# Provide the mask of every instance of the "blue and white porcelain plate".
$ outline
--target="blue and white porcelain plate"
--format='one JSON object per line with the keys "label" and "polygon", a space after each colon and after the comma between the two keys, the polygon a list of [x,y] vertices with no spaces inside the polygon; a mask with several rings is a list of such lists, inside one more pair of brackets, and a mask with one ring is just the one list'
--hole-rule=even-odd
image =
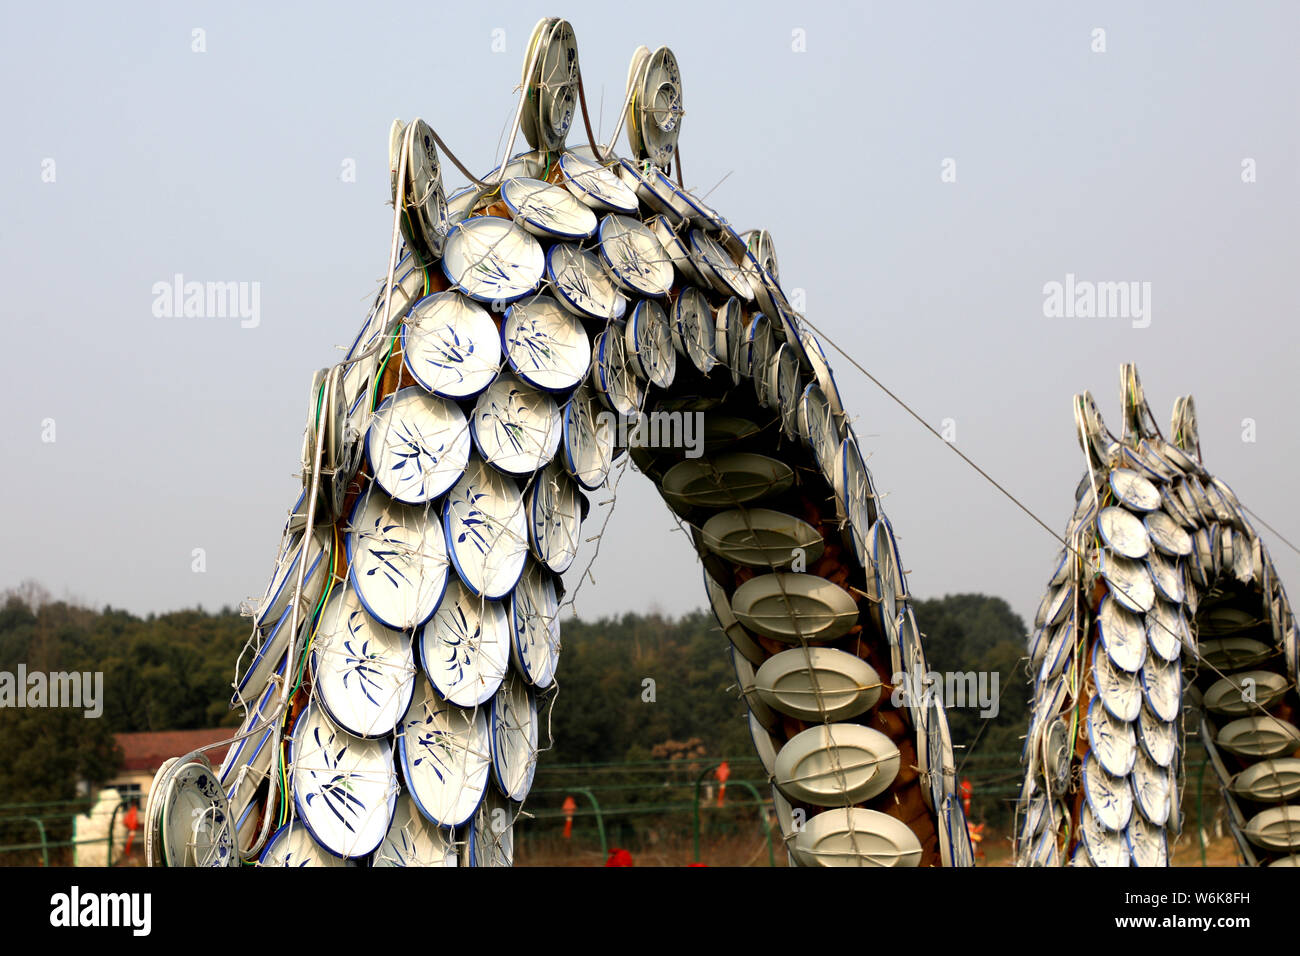
{"label": "blue and white porcelain plate", "polygon": [[455,290],[426,297],[416,304],[402,329],[403,360],[415,380],[429,392],[446,398],[461,399],[477,395],[495,379],[501,364],[500,336],[496,324],[484,308]]}
{"label": "blue and white porcelain plate", "polygon": [[420,679],[410,708],[402,722],[398,742],[404,778],[419,810],[427,819],[441,827],[459,826],[470,819],[480,804],[489,784],[490,744],[486,708],[466,709],[453,704],[439,696],[426,679]]}
{"label": "blue and white porcelain plate", "polygon": [[542,689],[549,687],[553,682],[560,649],[560,632],[558,599],[553,577],[535,562],[529,561],[526,569],[510,598],[510,611],[513,659],[519,671],[533,685]]}
{"label": "blue and white porcelain plate", "polygon": [[335,590],[324,605],[311,647],[314,695],[331,719],[341,728],[357,736],[370,738],[389,735],[409,705],[416,675],[410,633],[385,627],[370,617],[353,588],[343,587]]}
{"label": "blue and white porcelain plate", "polygon": [[837,419],[820,387],[815,383],[811,383],[804,388],[799,400],[798,423],[800,435],[813,452],[813,458],[828,483],[833,485],[831,479],[835,474],[837,458],[844,436]]}
{"label": "blue and white porcelain plate", "polygon": [[626,312],[627,300],[595,255],[568,244],[557,243],[548,251],[546,261],[547,276],[561,304],[580,317],[602,320],[621,318]]}
{"label": "blue and white porcelain plate", "polygon": [[1145,753],[1158,765],[1167,767],[1171,765],[1178,750],[1177,728],[1175,724],[1161,720],[1152,713],[1147,706],[1142,706],[1139,711],[1137,723],[1138,739]]}
{"label": "blue and white porcelain plate", "polygon": [[1176,721],[1180,713],[1183,695],[1182,674],[1179,662],[1165,660],[1154,654],[1149,654],[1139,675],[1144,697],[1148,706],[1154,715],[1164,722]]}
{"label": "blue and white porcelain plate", "polygon": [[439,694],[458,706],[472,707],[484,704],[495,694],[508,670],[511,638],[507,610],[504,603],[475,596],[457,579],[450,582],[437,611],[429,623],[424,626],[418,640],[419,657],[425,673]]}
{"label": "blue and white porcelain plate", "polygon": [[594,490],[604,484],[612,464],[615,439],[615,428],[608,415],[602,413],[589,387],[583,384],[573,395],[563,409],[563,462],[568,473],[586,489]]}
{"label": "blue and white porcelain plate", "polygon": [[1098,614],[1098,629],[1102,643],[1111,662],[1120,669],[1129,673],[1137,673],[1142,667],[1147,657],[1147,644],[1145,624],[1143,618],[1131,612],[1111,593],[1102,598]]}
{"label": "blue and white porcelain plate", "polygon": [[1128,851],[1123,830],[1110,829],[1103,825],[1085,800],[1081,813],[1081,839],[1093,863],[1100,867],[1120,867],[1129,865]]}
{"label": "blue and white porcelain plate", "polygon": [[535,291],[542,277],[544,269],[543,251],[536,239],[509,219],[492,216],[478,216],[459,223],[449,232],[441,265],[447,278],[463,292],[477,301],[494,302],[511,302]]}
{"label": "blue and white porcelain plate", "polygon": [[685,224],[689,208],[666,177],[648,161],[636,162],[622,158],[616,168],[623,182],[634,191],[636,197],[653,211],[662,215],[672,227],[678,227]]}
{"label": "blue and white porcelain plate", "polygon": [[393,764],[392,746],[389,739],[362,739],[347,733],[331,722],[317,702],[309,702],[294,728],[289,747],[290,781],[297,813],[321,847],[338,856],[354,859],[368,855],[378,847],[389,828],[399,788]]}
{"label": "blue and white porcelain plate", "polygon": [[621,290],[656,299],[667,294],[673,282],[673,268],[659,241],[644,223],[630,217],[618,215],[608,215],[601,222],[599,229],[601,259]]}
{"label": "blue and white porcelain plate", "polygon": [[575,196],[596,211],[608,211],[633,214],[637,212],[639,204],[635,194],[612,170],[574,152],[565,152],[559,159],[560,168],[565,178],[566,185]]}
{"label": "blue and white porcelain plate", "polygon": [[1084,793],[1089,806],[1101,825],[1110,830],[1121,831],[1126,827],[1133,812],[1133,795],[1128,778],[1112,776],[1104,770],[1095,754],[1089,753],[1084,761],[1083,772]]}
{"label": "blue and white porcelain plate", "polygon": [[471,457],[464,476],[447,494],[443,515],[446,545],[461,580],[473,594],[490,599],[500,599],[509,593],[519,579],[528,550],[527,521],[522,496],[515,481],[485,464],[480,458]]}
{"label": "blue and white porcelain plate", "polygon": [[817,383],[820,387],[833,413],[842,420],[845,414],[842,400],[827,359],[819,341],[810,328],[804,327],[802,331],[803,352],[812,368]]}
{"label": "blue and white porcelain plate", "polygon": [[704,294],[693,285],[684,289],[674,302],[671,321],[673,342],[678,351],[685,356],[698,371],[706,375],[711,371],[718,361],[714,351],[715,333],[713,313]]}
{"label": "blue and white porcelain plate", "polygon": [[744,356],[742,363],[747,369],[759,403],[766,406],[769,388],[769,382],[776,370],[772,360],[776,346],[771,323],[766,316],[759,313],[752,316],[746,329],[742,347]]}
{"label": "blue and white porcelain plate", "polygon": [[1134,866],[1139,867],[1168,867],[1168,846],[1165,826],[1150,823],[1140,814],[1134,814],[1124,834],[1124,842]]}
{"label": "blue and white porcelain plate", "polygon": [[345,539],[349,568],[349,579],[366,610],[383,625],[399,630],[408,630],[423,624],[434,612],[445,588],[448,571],[446,544],[436,510],[395,501],[373,486],[359,497],[350,515]]}
{"label": "blue and white porcelain plate", "polygon": [[1126,777],[1132,770],[1137,757],[1138,746],[1133,723],[1119,720],[1104,707],[1098,698],[1093,698],[1088,707],[1086,723],[1086,730],[1089,745],[1104,769],[1114,777]]}
{"label": "blue and white porcelain plate", "polygon": [[471,867],[512,867],[514,854],[513,825],[519,808],[491,789],[471,821],[468,830],[468,862]]}
{"label": "blue and white porcelain plate", "polygon": [[703,286],[710,285],[696,267],[690,256],[690,250],[670,224],[664,215],[657,215],[646,221],[647,225],[659,241],[664,252],[680,274],[682,279],[690,286]]}
{"label": "blue and white porcelain plate", "polygon": [[319,845],[301,820],[290,820],[270,837],[258,860],[258,866],[286,867],[293,868],[313,866],[344,867],[351,865],[348,861]]}
{"label": "blue and white porcelain plate", "polygon": [[745,333],[741,303],[737,298],[732,297],[718,309],[715,315],[715,330],[714,347],[717,360],[730,370],[733,385],[738,385],[743,375],[748,375],[747,367],[743,364],[744,352],[742,347]]}
{"label": "blue and white porcelain plate", "polygon": [[582,518],[580,494],[573,480],[556,459],[537,475],[526,496],[530,540],[534,555],[553,572],[562,573],[568,569],[577,555]]}
{"label": "blue and white porcelain plate", "polygon": [[1158,489],[1150,480],[1131,469],[1117,468],[1110,472],[1110,486],[1117,499],[1128,508],[1144,513],[1160,508],[1161,498]]}
{"label": "blue and white porcelain plate", "polygon": [[531,787],[536,767],[538,747],[538,713],[535,699],[527,684],[516,674],[512,674],[502,685],[492,701],[490,719],[493,777],[500,791],[512,801],[522,802]]}
{"label": "blue and white porcelain plate", "polygon": [[798,360],[795,350],[787,343],[779,345],[773,362],[774,372],[769,378],[767,404],[780,412],[782,430],[787,437],[793,440],[799,438],[798,423],[799,400],[802,394]]}
{"label": "blue and white porcelain plate", "polygon": [[1119,720],[1129,722],[1136,720],[1142,708],[1143,699],[1139,680],[1136,674],[1124,671],[1114,665],[1102,644],[1099,640],[1093,647],[1092,658],[1092,670],[1099,698],[1108,711]]}
{"label": "blue and white porcelain plate", "polygon": [[674,379],[676,368],[676,353],[672,343],[672,334],[665,311],[660,304],[652,300],[640,300],[625,326],[625,343],[632,366],[639,375],[657,387],[668,388]]}
{"label": "blue and white porcelain plate", "polygon": [[719,294],[737,297],[745,301],[753,301],[754,295],[749,280],[720,244],[704,231],[697,228],[689,232],[689,245],[693,262],[700,273]]}
{"label": "blue and white porcelain plate", "polygon": [[627,352],[625,337],[625,323],[614,322],[597,335],[593,348],[595,355],[593,381],[597,394],[608,408],[623,419],[632,420],[639,417],[645,398],[644,389],[634,371]]}
{"label": "blue and white porcelain plate", "polygon": [[206,758],[185,763],[171,777],[162,800],[161,815],[161,849],[165,865],[171,867],[222,867],[238,865],[234,828],[226,795]]}
{"label": "blue and white porcelain plate", "polygon": [[469,425],[461,408],[451,401],[431,395],[418,386],[407,386],[388,396],[375,412],[366,435],[365,446],[367,458],[376,482],[396,501],[420,505],[441,495],[462,475],[472,447]]}
{"label": "blue and white porcelain plate", "polygon": [[1132,612],[1140,614],[1150,610],[1155,600],[1156,594],[1150,572],[1145,564],[1119,555],[1103,547],[1101,551],[1100,572],[1108,586],[1110,596]]}
{"label": "blue and white porcelain plate", "polygon": [[398,799],[393,819],[388,832],[371,861],[372,867],[455,867],[459,864],[456,844],[452,841],[452,832],[435,825],[420,814],[409,793],[405,791]]}
{"label": "blue and white porcelain plate", "polygon": [[1183,568],[1178,558],[1167,557],[1158,550],[1153,550],[1147,557],[1146,564],[1158,596],[1162,599],[1180,606],[1185,600],[1185,589]]}
{"label": "blue and white porcelain plate", "polygon": [[[255,612],[254,623],[260,629],[279,621],[290,600],[298,581],[299,562],[303,557],[303,535],[299,533],[288,538],[278,559],[275,571],[266,591]],[[323,590],[324,572],[322,562],[329,549],[330,537],[328,529],[318,527],[306,544],[305,552],[306,570],[303,584],[305,604],[313,604]]]}
{"label": "blue and white porcelain plate", "polygon": [[527,384],[513,375],[502,374],[477,400],[471,418],[471,431],[477,451],[485,460],[500,470],[514,474],[531,474],[551,460],[558,449],[562,428],[559,406],[551,395]]}
{"label": "blue and white porcelain plate", "polygon": [[579,319],[549,296],[541,295],[516,303],[507,310],[501,332],[506,357],[514,373],[529,385],[551,392],[570,391],[586,377],[591,363],[591,347],[589,338]]}
{"label": "blue and white porcelain plate", "polygon": [[541,238],[578,240],[590,236],[596,230],[597,218],[590,208],[581,202],[564,186],[530,178],[511,178],[501,185],[501,196],[516,222],[529,232]]}
{"label": "blue and white porcelain plate", "polygon": [[1160,658],[1167,661],[1179,661],[1184,647],[1193,652],[1191,639],[1182,606],[1157,600],[1146,616],[1145,622],[1148,642],[1152,651]]}
{"label": "blue and white porcelain plate", "polygon": [[852,439],[845,439],[840,445],[838,458],[839,494],[849,521],[851,538],[858,563],[865,569],[869,582],[881,588],[880,575],[888,575],[890,594],[880,594],[880,599],[889,603],[881,608],[881,614],[891,618],[896,615],[895,598],[898,569],[892,559],[896,554],[892,539],[892,530],[886,527],[881,529],[889,538],[888,546],[880,557],[890,563],[888,567],[878,568],[875,551],[880,545],[874,541],[877,510],[875,506],[875,490],[856,444]]}
{"label": "blue and white porcelain plate", "polygon": [[1144,752],[1139,751],[1131,777],[1135,804],[1143,818],[1157,826],[1164,826],[1169,819],[1171,789],[1170,770],[1157,764]]}
{"label": "blue and white porcelain plate", "polygon": [[1133,559],[1145,558],[1150,548],[1149,537],[1142,521],[1131,512],[1121,507],[1109,506],[1099,512],[1097,520],[1098,529],[1106,546],[1121,556]]}
{"label": "blue and white porcelain plate", "polygon": [[[263,636],[249,663],[238,681],[236,691],[232,698],[231,708],[256,700],[266,686],[271,674],[283,665],[289,642],[292,607],[286,607],[271,633]],[[300,630],[304,630],[307,617],[305,613],[300,615]]]}

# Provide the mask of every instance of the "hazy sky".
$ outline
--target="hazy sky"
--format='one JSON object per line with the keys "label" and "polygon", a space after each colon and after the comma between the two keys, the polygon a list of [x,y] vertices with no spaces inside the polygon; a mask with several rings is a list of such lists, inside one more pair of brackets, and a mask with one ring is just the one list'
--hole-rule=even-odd
{"label": "hazy sky", "polygon": [[[6,296],[0,439],[9,486],[0,589],[34,577],[56,595],[143,612],[236,603],[265,589],[295,478],[311,374],[352,341],[388,257],[387,132],[392,118],[424,116],[468,165],[487,171],[514,106],[526,39],[539,15],[565,15],[575,27],[588,94],[610,132],[634,47],[670,45],[681,63],[686,111],[681,143],[686,182],[709,198],[737,227],[772,231],[786,287],[805,290],[807,316],[937,426],[952,418],[957,444],[1059,531],[1084,462],[1073,435],[1070,396],[1089,388],[1118,432],[1120,363],[1135,360],[1162,428],[1177,394],[1195,394],[1207,467],[1292,540],[1299,540],[1296,370],[1300,187],[1300,4],[942,4],[574,3],[548,10],[521,4],[7,4],[1,41],[0,252]],[[1004,596],[1031,617],[1058,545],[832,351],[832,362],[919,596],[974,590]],[[698,563],[648,481],[629,473],[579,613],[691,609],[705,604]],[[187,280],[260,283],[260,319],[157,317],[152,288],[180,273]],[[1045,317],[1044,284],[1077,280],[1150,282],[1149,326],[1121,317]],[[1284,578],[1297,593],[1298,556],[1265,534]],[[206,571],[192,571],[194,548],[205,549]]]}

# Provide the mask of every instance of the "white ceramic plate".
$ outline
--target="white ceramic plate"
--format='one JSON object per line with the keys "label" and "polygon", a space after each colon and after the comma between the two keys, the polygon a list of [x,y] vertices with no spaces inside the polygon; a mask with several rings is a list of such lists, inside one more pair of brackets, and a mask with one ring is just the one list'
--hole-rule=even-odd
{"label": "white ceramic plate", "polygon": [[919,865],[923,852],[921,844],[912,830],[896,818],[877,811],[856,807],[826,810],[810,818],[793,841],[792,852],[807,865],[828,866],[914,867]]}
{"label": "white ceramic plate", "polygon": [[894,780],[900,767],[901,753],[891,740],[881,732],[858,724],[832,723],[812,727],[795,735],[778,751],[775,774],[776,785],[794,801],[822,806],[863,802],[884,791]]}
{"label": "white ceramic plate", "polygon": [[764,455],[742,452],[707,458],[686,459],[672,466],[664,475],[660,492],[671,501],[686,507],[718,508],[733,507],[783,492],[793,484],[794,472],[786,463]]}
{"label": "white ceramic plate", "polygon": [[756,691],[770,707],[784,714],[809,722],[846,720],[863,713],[876,704],[882,694],[883,680],[869,663],[847,652],[827,647],[802,647],[776,653],[761,665],[755,675]]}
{"label": "white ceramic plate", "polygon": [[753,567],[772,568],[787,567],[798,558],[807,564],[819,560],[824,548],[823,536],[817,529],[800,519],[782,512],[761,508],[739,508],[717,513],[706,521],[701,530],[703,544],[710,551],[729,561]]}

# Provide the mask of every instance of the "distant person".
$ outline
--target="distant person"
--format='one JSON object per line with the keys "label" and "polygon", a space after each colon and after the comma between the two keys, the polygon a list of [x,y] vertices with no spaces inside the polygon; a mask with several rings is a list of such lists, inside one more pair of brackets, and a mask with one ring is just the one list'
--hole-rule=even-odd
{"label": "distant person", "polygon": [[124,851],[124,857],[129,857],[131,853],[135,834],[140,828],[138,800],[132,800],[124,817],[123,822],[127,830],[127,839]]}

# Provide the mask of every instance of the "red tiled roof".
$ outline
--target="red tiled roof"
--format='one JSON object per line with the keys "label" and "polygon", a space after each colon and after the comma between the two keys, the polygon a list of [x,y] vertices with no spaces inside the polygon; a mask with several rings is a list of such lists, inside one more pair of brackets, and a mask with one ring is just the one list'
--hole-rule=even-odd
{"label": "red tiled roof", "polygon": [[[237,731],[231,728],[128,733],[119,733],[114,736],[124,755],[123,771],[155,772],[170,757],[181,757],[202,746],[228,738]],[[215,768],[222,762],[228,748],[224,746],[203,753]]]}

